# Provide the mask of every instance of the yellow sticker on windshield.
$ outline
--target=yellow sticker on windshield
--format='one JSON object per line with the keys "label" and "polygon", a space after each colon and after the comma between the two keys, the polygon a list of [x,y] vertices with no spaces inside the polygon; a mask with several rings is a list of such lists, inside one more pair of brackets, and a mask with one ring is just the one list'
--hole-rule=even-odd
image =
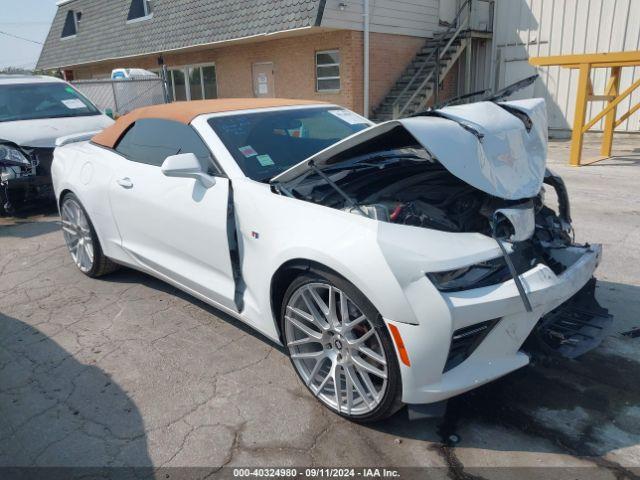
{"label": "yellow sticker on windshield", "polygon": [[259,155],[256,157],[261,166],[267,166],[274,165],[274,162],[269,155],[265,154],[263,155]]}

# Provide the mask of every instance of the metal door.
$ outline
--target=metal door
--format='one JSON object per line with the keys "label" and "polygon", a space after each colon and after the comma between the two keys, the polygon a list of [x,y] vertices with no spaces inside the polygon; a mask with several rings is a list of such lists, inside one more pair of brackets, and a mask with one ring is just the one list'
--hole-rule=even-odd
{"label": "metal door", "polygon": [[272,62],[266,62],[262,63],[254,63],[252,68],[254,95],[255,97],[270,98],[275,97],[274,78],[274,67]]}

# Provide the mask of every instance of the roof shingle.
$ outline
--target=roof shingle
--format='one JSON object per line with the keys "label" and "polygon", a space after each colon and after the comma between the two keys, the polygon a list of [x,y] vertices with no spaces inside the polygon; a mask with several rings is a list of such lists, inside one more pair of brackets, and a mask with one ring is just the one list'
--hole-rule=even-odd
{"label": "roof shingle", "polygon": [[[167,51],[200,45],[311,26],[315,26],[325,0],[152,0],[153,13],[150,19],[132,23],[126,22],[131,0],[74,0],[59,6],[36,67],[46,69],[77,65],[99,61]],[[81,11],[82,16],[77,34],[74,38],[60,39],[67,10]]]}

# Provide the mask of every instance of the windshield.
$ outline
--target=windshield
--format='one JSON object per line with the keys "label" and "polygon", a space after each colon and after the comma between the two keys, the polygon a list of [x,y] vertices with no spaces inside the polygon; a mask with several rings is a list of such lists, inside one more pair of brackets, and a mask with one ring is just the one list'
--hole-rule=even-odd
{"label": "windshield", "polygon": [[32,83],[28,84],[14,84],[0,85],[0,122],[62,117],[72,117],[92,115],[96,115],[100,113],[94,105],[70,86],[64,83]]}
{"label": "windshield", "polygon": [[208,122],[232,155],[246,176],[256,181],[266,181],[323,149],[369,126],[368,121],[350,111],[337,107],[301,108],[223,116],[211,118]]}

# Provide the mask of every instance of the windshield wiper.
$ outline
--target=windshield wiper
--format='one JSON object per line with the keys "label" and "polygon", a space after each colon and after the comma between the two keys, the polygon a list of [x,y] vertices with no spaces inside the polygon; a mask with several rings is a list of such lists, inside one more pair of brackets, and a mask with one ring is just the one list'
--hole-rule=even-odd
{"label": "windshield wiper", "polygon": [[25,118],[15,117],[4,119],[0,119],[0,122],[23,121],[39,120],[43,120],[55,118],[75,118],[79,117],[99,115],[101,113],[99,112],[91,112],[75,114],[55,114],[42,116],[30,117]]}
{"label": "windshield wiper", "polygon": [[485,95],[491,91],[489,89],[485,89],[458,96],[440,103],[431,107],[432,110],[437,110],[449,106],[455,105],[464,100],[481,95]]}
{"label": "windshield wiper", "polygon": [[484,134],[462,121],[450,117],[442,112],[438,110],[426,110],[412,115],[409,117],[424,116],[430,116],[447,119],[456,123],[464,129],[472,134],[477,137],[480,142],[484,138]]}
{"label": "windshield wiper", "polygon": [[[533,84],[540,75],[536,74],[512,84],[500,90],[493,95],[484,98],[479,101],[486,101],[497,102],[512,95],[514,93]],[[436,105],[432,106],[425,110],[414,113],[409,117],[421,116],[448,106],[454,105],[466,99],[486,94],[491,91],[488,89],[484,89],[452,98]]]}
{"label": "windshield wiper", "polygon": [[510,96],[514,93],[529,86],[534,83],[539,76],[540,75],[536,74],[531,76],[514,83],[506,87],[499,91],[494,95],[487,98],[488,101],[497,102],[506,98]]}

